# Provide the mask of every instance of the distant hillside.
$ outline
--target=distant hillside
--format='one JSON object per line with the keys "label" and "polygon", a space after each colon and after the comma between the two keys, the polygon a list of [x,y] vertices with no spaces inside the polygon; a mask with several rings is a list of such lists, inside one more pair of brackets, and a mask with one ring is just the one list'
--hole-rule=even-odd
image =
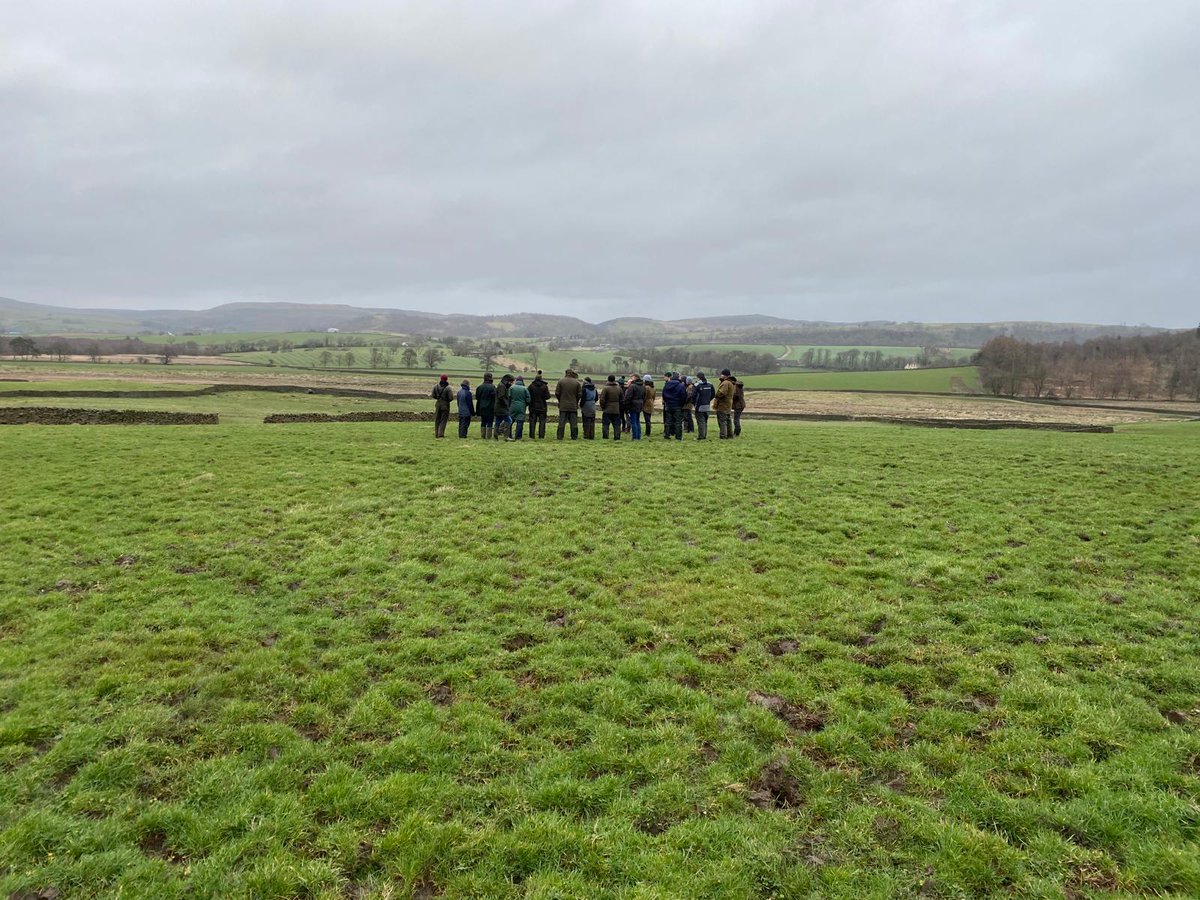
{"label": "distant hillside", "polygon": [[35,335],[89,333],[114,335],[267,332],[340,330],[469,338],[557,338],[644,347],[676,343],[685,334],[691,343],[731,341],[741,344],[979,347],[999,335],[1030,341],[1082,341],[1104,336],[1146,335],[1167,330],[1149,327],[1023,322],[938,324],[876,322],[858,323],[809,322],[762,315],[702,317],[668,321],[644,317],[622,317],[594,324],[574,317],[531,313],[496,315],[442,314],[408,310],[361,308],[348,305],[281,302],[230,303],[206,310],[150,310],[77,309],[42,305],[0,298],[0,333],[9,331]]}

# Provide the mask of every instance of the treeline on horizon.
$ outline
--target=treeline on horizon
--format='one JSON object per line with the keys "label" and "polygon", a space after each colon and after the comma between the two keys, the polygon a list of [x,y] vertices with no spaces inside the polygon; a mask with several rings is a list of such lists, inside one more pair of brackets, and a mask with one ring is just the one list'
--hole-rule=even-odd
{"label": "treeline on horizon", "polygon": [[1148,335],[1103,337],[1081,342],[1036,343],[1008,337],[996,337],[986,343],[974,359],[980,370],[980,381],[986,390],[997,396],[1019,396],[1056,398],[1200,400],[1200,326],[1193,330]]}

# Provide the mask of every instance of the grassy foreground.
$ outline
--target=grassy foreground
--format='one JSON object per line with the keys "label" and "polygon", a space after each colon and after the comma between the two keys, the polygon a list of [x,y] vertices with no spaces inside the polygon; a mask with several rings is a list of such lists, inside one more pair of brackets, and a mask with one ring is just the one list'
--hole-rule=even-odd
{"label": "grassy foreground", "polygon": [[0,444],[9,490],[0,543],[0,895],[83,897],[887,897],[1200,895],[1200,434],[1195,426],[1149,428],[1106,435],[934,431],[880,426],[753,425],[742,442],[503,444],[433,440],[428,427],[374,425],[194,428],[9,428]]}

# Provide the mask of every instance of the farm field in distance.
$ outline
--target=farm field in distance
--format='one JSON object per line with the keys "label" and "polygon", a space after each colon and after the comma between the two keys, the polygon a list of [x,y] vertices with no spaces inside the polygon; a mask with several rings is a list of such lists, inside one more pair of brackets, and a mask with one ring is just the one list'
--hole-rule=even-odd
{"label": "farm field in distance", "polygon": [[[54,889],[64,896],[466,896],[529,897],[1195,896],[1200,890],[1200,613],[1200,461],[1196,423],[1125,426],[1114,435],[943,431],[870,425],[754,423],[739,442],[492,444],[433,440],[426,425],[9,428],[0,442],[0,463],[19,486],[0,538],[0,891],[7,896]],[[631,495],[626,470],[635,459],[640,482]]]}
{"label": "farm field in distance", "polygon": [[857,372],[808,372],[745,376],[742,379],[748,388],[768,389],[853,391],[855,390],[966,393],[979,392],[978,370],[972,366],[921,369]]}

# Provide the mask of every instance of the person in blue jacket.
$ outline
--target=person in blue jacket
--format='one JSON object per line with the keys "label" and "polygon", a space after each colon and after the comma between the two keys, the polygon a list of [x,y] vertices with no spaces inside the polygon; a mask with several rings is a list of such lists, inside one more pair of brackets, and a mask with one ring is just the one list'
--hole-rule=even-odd
{"label": "person in blue jacket", "polygon": [[471,420],[475,414],[474,398],[471,390],[469,380],[464,379],[457,394],[457,401],[459,425],[459,439],[468,437]]}
{"label": "person in blue jacket", "polygon": [[661,396],[663,404],[664,422],[664,439],[668,440],[674,437],[677,441],[682,441],[682,410],[687,398],[686,387],[677,373],[672,373],[662,388]]}

